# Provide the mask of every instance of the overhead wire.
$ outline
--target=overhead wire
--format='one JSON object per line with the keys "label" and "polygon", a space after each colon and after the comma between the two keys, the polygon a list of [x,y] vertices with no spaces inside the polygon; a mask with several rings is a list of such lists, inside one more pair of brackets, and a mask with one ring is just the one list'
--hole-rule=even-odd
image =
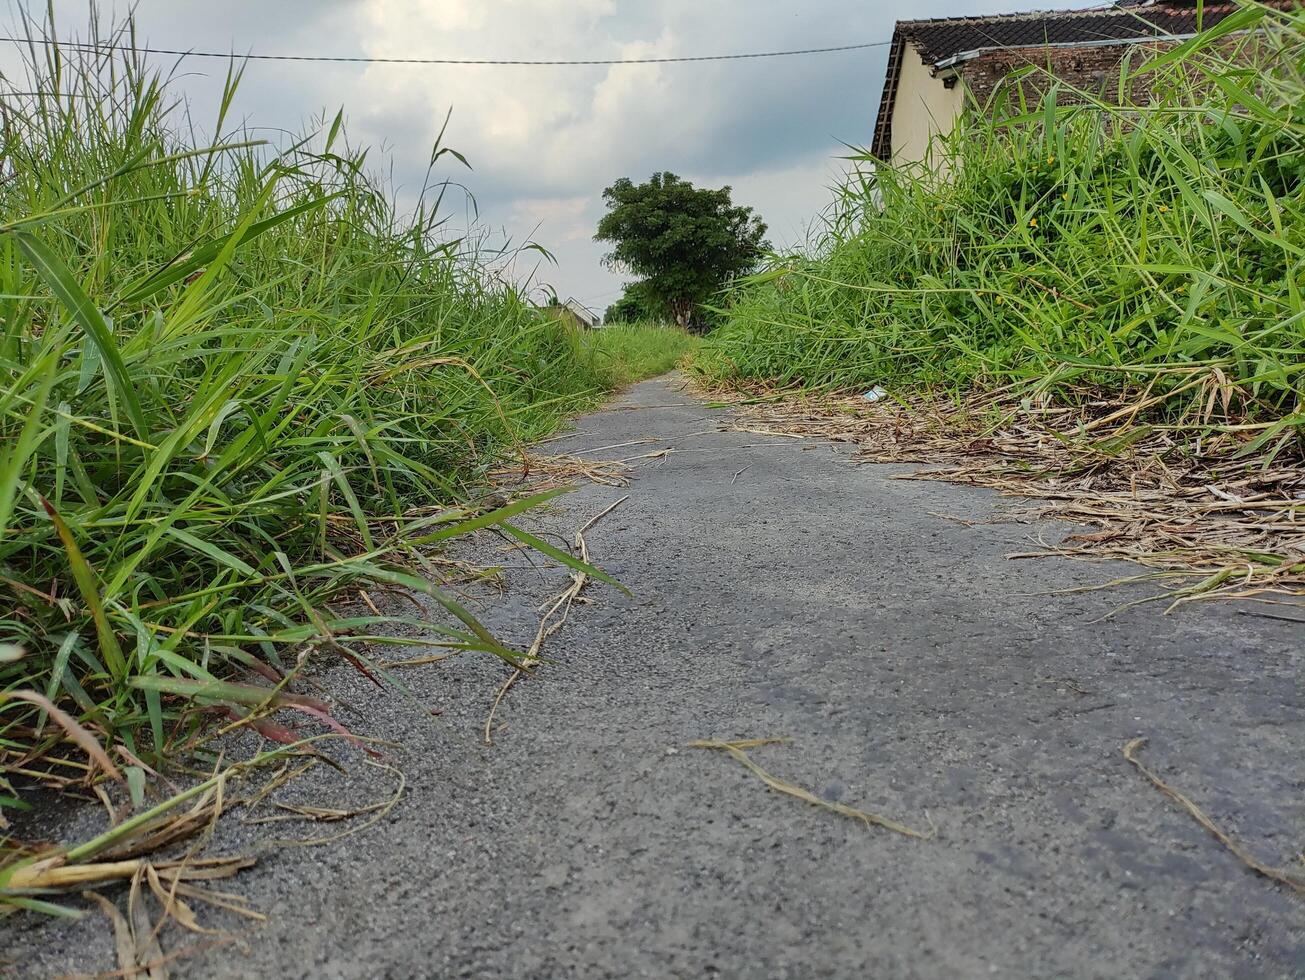
{"label": "overhead wire", "polygon": [[803,56],[854,51],[888,46],[892,41],[881,41],[826,47],[711,55],[599,59],[490,59],[303,55],[222,52],[87,42],[63,41],[47,38],[22,38],[0,35],[0,41],[19,44],[35,43],[90,51],[123,52],[181,57],[230,59],[260,61],[366,64],[473,66],[595,66],[648,65],[701,62],[714,62]]}

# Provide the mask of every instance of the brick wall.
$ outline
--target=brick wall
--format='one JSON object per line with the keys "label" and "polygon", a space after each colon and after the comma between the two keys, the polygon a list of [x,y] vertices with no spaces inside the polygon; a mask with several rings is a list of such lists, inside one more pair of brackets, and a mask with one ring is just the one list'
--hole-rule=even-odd
{"label": "brick wall", "polygon": [[[1144,44],[1115,45],[1072,48],[1029,47],[987,52],[959,66],[964,83],[979,105],[985,105],[997,88],[1011,72],[1033,65],[1045,70],[1032,72],[1017,81],[1030,103],[1039,102],[1049,83],[1047,70],[1063,83],[1115,102],[1118,93],[1121,61],[1128,56],[1130,65],[1137,66],[1158,52],[1172,46],[1173,42],[1153,42]],[[1134,104],[1147,102],[1149,75],[1131,80],[1125,101]],[[1063,92],[1061,102],[1076,101],[1073,92]]]}

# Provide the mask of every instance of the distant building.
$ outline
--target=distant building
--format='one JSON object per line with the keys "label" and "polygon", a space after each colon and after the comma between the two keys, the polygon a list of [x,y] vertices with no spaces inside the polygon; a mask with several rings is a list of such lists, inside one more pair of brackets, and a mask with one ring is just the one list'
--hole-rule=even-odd
{"label": "distant building", "polygon": [[569,298],[563,302],[555,301],[546,306],[545,310],[569,322],[574,326],[580,329],[595,329],[601,325],[601,317],[596,313],[573,298]]}
{"label": "distant building", "polygon": [[[1243,8],[1235,2],[1207,2],[1200,8],[1195,0],[1128,0],[1092,9],[901,21],[896,23],[889,55],[886,77],[871,148],[875,158],[896,164],[923,160],[934,137],[950,132],[966,106],[985,106],[1000,82],[1016,69],[1034,65],[1048,71],[1025,80],[1040,95],[1051,76],[1076,89],[1109,96],[1118,88],[1122,60],[1133,46],[1165,47],[1189,38]],[[1146,100],[1145,78],[1139,78],[1124,98],[1133,102]]]}

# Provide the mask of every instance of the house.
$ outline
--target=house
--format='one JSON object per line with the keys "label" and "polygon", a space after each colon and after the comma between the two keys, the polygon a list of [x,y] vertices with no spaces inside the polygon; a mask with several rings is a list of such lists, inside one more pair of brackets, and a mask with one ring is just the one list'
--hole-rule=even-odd
{"label": "house", "polygon": [[[1018,68],[1033,65],[1050,70],[1039,77],[1045,81],[1049,74],[1073,88],[1108,95],[1118,91],[1121,62],[1139,44],[1151,50],[1184,41],[1242,8],[1233,2],[1208,2],[1200,5],[1194,0],[1127,0],[1089,9],[904,21],[896,22],[871,149],[877,159],[898,164],[923,160],[934,137],[949,132],[967,105],[985,106],[1002,79]],[[1136,78],[1126,98],[1134,102],[1145,99],[1145,78]],[[1028,79],[1037,89],[1038,78]]]}
{"label": "house", "polygon": [[544,309],[580,329],[595,329],[601,325],[601,317],[572,297],[563,302],[554,300]]}

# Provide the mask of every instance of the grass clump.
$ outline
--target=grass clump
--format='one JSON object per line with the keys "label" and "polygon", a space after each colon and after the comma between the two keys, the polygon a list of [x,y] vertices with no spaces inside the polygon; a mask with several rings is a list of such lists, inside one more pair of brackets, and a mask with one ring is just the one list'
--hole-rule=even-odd
{"label": "grass clump", "polygon": [[1225,434],[1246,453],[1298,452],[1304,418],[1305,312],[1301,297],[1305,252],[1305,14],[1248,6],[1206,34],[1131,70],[1149,75],[1153,97],[1149,106],[1123,109],[1082,92],[1072,105],[1054,83],[1039,104],[1024,104],[1018,79],[1010,79],[992,107],[973,111],[924,166],[876,169],[844,183],[820,241],[805,253],[782,257],[732,294],[725,325],[709,338],[696,364],[710,378],[736,383],[757,380],[805,388],[883,385],[896,393],[929,389],[957,394],[1010,386],[1015,393],[1087,407],[1102,400],[1148,403],[1135,420],[1166,424],[1184,446],[1210,434]]}
{"label": "grass clump", "polygon": [[[471,529],[508,520],[524,503],[487,514],[470,502],[491,462],[593,400],[614,381],[575,334],[541,313],[439,234],[438,181],[407,218],[366,168],[367,151],[348,146],[340,117],[280,153],[228,132],[224,120],[239,83],[239,70],[229,73],[213,140],[199,144],[165,79],[127,51],[62,50],[32,43],[25,77],[3,96],[0,197],[0,592],[0,808],[20,804],[3,773],[60,773],[74,781],[125,765],[135,796],[142,765],[185,743],[202,722],[187,706],[197,695],[240,716],[284,702],[312,714],[322,708],[284,687],[300,652],[317,646],[360,663],[367,639],[385,631],[388,619],[345,615],[337,604],[365,581],[428,591],[460,622],[455,630],[424,624],[424,634],[452,647],[514,657],[433,582],[423,550]],[[94,39],[129,46],[129,26],[105,33]]]}
{"label": "grass clump", "polygon": [[610,388],[620,388],[638,381],[664,374],[674,368],[697,348],[700,339],[677,326],[651,322],[615,324],[587,332],[584,339],[594,369]]}

